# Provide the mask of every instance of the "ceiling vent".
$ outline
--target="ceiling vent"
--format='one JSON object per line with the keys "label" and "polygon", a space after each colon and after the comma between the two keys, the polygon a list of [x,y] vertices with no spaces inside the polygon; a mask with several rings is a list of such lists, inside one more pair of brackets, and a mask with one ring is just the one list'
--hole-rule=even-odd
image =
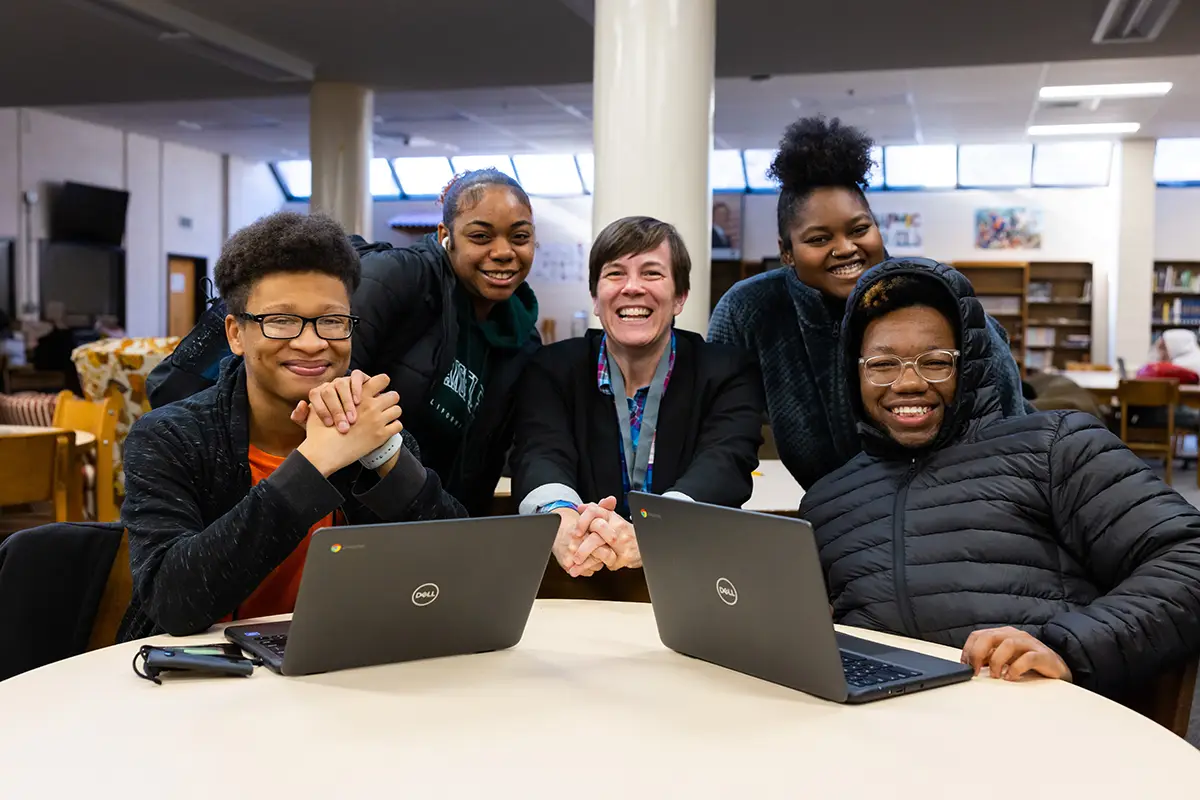
{"label": "ceiling vent", "polygon": [[1110,0],[1091,41],[1096,44],[1148,43],[1157,39],[1171,16],[1180,4],[1180,0]]}
{"label": "ceiling vent", "polygon": [[73,5],[154,39],[162,45],[187,52],[241,73],[272,83],[314,80],[314,66],[238,32],[158,0],[67,0]]}
{"label": "ceiling vent", "polygon": [[1045,101],[1040,103],[1041,107],[1045,109],[1064,110],[1072,110],[1081,108],[1083,105],[1083,100],[1055,100],[1051,101]]}

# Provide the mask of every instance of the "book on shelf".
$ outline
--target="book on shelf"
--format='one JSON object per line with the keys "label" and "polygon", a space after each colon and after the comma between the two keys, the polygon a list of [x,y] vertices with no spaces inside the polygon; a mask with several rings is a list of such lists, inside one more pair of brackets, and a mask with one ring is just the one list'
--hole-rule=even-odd
{"label": "book on shelf", "polygon": [[993,316],[1002,315],[1014,315],[1019,316],[1021,312],[1021,298],[1017,296],[1005,296],[988,295],[977,298],[986,313]]}
{"label": "book on shelf", "polygon": [[1027,297],[1029,302],[1035,303],[1040,302],[1048,303],[1053,299],[1052,290],[1052,284],[1047,281],[1037,281],[1028,283]]}
{"label": "book on shelf", "polygon": [[1159,266],[1155,271],[1155,291],[1160,293],[1171,292],[1193,292],[1200,293],[1200,272],[1187,268],[1181,268],[1169,264],[1165,266]]}
{"label": "book on shelf", "polygon": [[1152,321],[1159,324],[1170,324],[1190,326],[1200,325],[1200,299],[1177,297],[1171,300],[1165,300],[1158,304],[1156,318]]}
{"label": "book on shelf", "polygon": [[1056,333],[1054,328],[1046,327],[1029,327],[1026,332],[1026,343],[1027,347],[1053,347],[1055,344],[1055,337]]}

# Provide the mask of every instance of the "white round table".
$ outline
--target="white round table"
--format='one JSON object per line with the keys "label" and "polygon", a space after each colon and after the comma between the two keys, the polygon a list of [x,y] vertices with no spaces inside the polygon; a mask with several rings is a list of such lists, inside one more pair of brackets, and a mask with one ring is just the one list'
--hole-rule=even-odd
{"label": "white round table", "polygon": [[[1200,787],[1200,752],[1148,719],[1072,685],[1044,680],[1013,684],[980,676],[971,682],[857,706],[837,705],[675,654],[659,644],[650,605],[538,600],[522,643],[509,651],[376,667],[300,678],[282,678],[260,667],[251,678],[166,678],[160,687],[135,676],[129,664],[139,644],[120,645],[54,664],[0,683],[0,793],[4,798],[261,798],[443,797],[854,798],[1077,798],[1186,797]],[[905,640],[908,647],[955,659],[956,651]],[[221,641],[211,633],[187,640],[160,638],[169,643]]]}

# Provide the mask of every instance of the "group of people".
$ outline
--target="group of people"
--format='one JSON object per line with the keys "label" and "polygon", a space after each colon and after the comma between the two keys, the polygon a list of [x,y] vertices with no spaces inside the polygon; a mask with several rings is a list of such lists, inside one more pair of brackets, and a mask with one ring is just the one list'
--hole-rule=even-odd
{"label": "group of people", "polygon": [[1162,482],[1092,416],[1079,412],[1032,413],[1003,328],[985,314],[966,279],[949,267],[927,259],[889,259],[865,194],[872,143],[860,130],[812,117],[787,129],[771,171],[781,186],[777,216],[782,267],[739,283],[719,301],[706,339],[673,326],[688,299],[692,263],[674,226],[645,216],[620,219],[597,234],[589,258],[589,288],[600,330],[542,347],[536,297],[525,281],[536,251],[532,203],[516,181],[495,169],[465,173],[447,187],[438,231],[409,248],[367,243],[321,215],[273,214],[232,235],[215,268],[221,301],[150,379],[155,410],[135,423],[125,446],[127,498],[121,515],[129,534],[135,593],[123,635],[192,634],[221,621],[292,611],[310,533],[323,525],[486,515],[507,464],[520,513],[560,516],[548,571],[582,597],[645,600],[636,528],[625,499],[632,489],[736,508],[749,500],[765,420],[770,423],[782,462],[805,490],[800,512],[814,527],[835,621],[963,647],[963,661],[1010,680],[1032,672],[1119,696],[1200,652],[1200,513]]}

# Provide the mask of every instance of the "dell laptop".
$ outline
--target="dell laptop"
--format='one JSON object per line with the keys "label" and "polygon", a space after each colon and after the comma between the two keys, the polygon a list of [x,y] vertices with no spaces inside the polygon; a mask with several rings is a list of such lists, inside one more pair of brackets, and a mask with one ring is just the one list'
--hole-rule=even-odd
{"label": "dell laptop", "polygon": [[662,644],[680,653],[839,703],[860,703],[968,680],[974,675],[970,666],[835,632],[812,527],[805,521],[632,492],[629,497],[647,584]]}
{"label": "dell laptop", "polygon": [[302,675],[402,661],[505,649],[519,643],[541,582],[559,521],[555,514],[335,527],[318,530],[312,536],[291,621],[227,626],[226,637],[282,675]]}

